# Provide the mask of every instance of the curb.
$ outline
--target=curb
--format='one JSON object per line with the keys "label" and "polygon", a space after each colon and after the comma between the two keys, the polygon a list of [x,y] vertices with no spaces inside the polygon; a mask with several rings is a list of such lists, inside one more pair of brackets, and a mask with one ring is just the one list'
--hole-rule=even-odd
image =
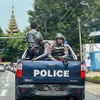
{"label": "curb", "polygon": [[85,81],[86,80],[88,82],[97,83],[95,84],[100,84],[100,79],[95,79],[91,77],[86,77]]}

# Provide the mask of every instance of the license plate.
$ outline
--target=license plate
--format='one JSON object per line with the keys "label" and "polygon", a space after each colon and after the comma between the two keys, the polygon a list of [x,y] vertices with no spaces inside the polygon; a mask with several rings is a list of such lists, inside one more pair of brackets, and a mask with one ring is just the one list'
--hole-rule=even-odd
{"label": "license plate", "polygon": [[43,90],[46,91],[59,91],[59,85],[57,84],[46,84],[44,85],[43,86]]}

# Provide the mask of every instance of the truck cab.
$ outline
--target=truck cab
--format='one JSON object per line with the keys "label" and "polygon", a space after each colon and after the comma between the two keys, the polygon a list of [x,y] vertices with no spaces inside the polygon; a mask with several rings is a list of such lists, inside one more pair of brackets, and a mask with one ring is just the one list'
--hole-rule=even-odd
{"label": "truck cab", "polygon": [[16,96],[15,100],[23,100],[33,98],[31,99],[40,98],[63,98],[66,100],[72,100],[70,99],[77,100],[84,100],[85,96],[85,67],[83,63],[79,61],[77,61],[77,58],[71,47],[67,44],[67,46],[69,50],[69,55],[66,59],[67,61],[67,65],[65,62],[61,61],[47,61],[49,60],[43,61],[45,60],[31,61],[27,56],[27,48],[23,55],[21,60],[18,61],[17,66],[17,70],[15,74],[15,98]]}

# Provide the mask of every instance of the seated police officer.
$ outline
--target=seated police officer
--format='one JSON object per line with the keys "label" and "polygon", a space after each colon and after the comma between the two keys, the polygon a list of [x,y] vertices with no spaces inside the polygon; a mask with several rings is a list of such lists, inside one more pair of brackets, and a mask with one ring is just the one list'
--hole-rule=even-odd
{"label": "seated police officer", "polygon": [[34,51],[36,55],[37,53],[37,57],[33,57],[32,61],[33,60],[43,60],[45,58],[49,57],[50,53],[50,48],[51,48],[48,42],[43,42],[43,36],[39,33],[35,35],[36,41],[38,45],[38,48]]}
{"label": "seated police officer", "polygon": [[66,58],[68,55],[68,49],[66,45],[65,43],[64,45],[65,38],[63,34],[59,33],[57,33],[55,37],[56,41],[53,43],[52,52],[52,56],[55,57]]}

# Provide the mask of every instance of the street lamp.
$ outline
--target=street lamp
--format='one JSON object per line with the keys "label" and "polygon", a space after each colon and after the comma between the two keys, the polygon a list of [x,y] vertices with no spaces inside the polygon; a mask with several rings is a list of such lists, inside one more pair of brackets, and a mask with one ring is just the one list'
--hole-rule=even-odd
{"label": "street lamp", "polygon": [[[81,23],[80,17],[78,17],[78,21],[79,33],[79,37],[80,49],[80,58],[82,62],[82,45],[81,32],[81,26],[80,21]],[[89,8],[89,4],[87,2],[83,1],[80,3],[80,4],[84,6],[88,6]]]}

